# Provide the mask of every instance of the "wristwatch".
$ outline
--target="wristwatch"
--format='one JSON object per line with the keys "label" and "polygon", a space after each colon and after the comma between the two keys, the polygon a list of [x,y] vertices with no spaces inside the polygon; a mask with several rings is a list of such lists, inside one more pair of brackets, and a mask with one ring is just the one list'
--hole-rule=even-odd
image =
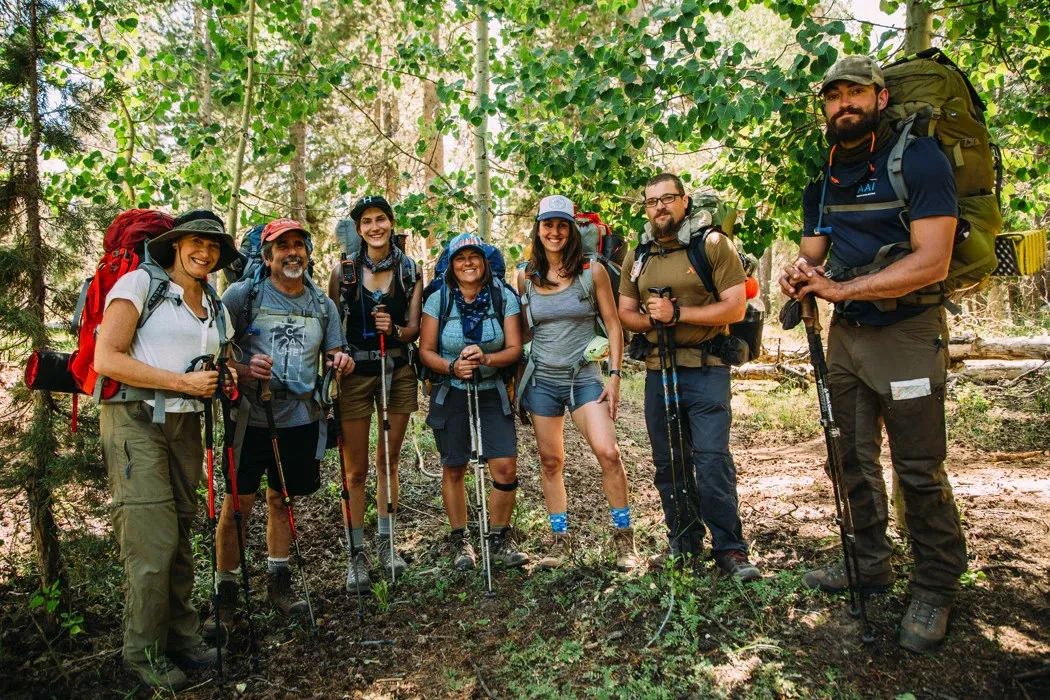
{"label": "wristwatch", "polygon": [[673,304],[673,314],[669,322],[670,326],[675,324],[680,320],[681,308],[677,302]]}
{"label": "wristwatch", "polygon": [[610,376],[622,377],[621,370],[619,369],[610,369],[608,373],[609,373]]}

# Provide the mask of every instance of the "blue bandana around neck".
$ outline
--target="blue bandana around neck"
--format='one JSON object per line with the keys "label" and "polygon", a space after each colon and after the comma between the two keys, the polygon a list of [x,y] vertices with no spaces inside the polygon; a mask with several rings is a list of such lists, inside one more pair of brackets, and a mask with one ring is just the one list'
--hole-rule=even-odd
{"label": "blue bandana around neck", "polygon": [[453,287],[453,295],[460,317],[463,333],[465,338],[475,343],[480,343],[482,339],[483,322],[489,311],[491,296],[487,284],[478,293],[473,301],[468,303],[459,287]]}

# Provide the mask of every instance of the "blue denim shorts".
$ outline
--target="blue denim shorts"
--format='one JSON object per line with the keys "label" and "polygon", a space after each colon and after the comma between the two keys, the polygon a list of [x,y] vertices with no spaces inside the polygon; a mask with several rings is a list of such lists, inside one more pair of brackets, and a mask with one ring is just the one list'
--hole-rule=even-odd
{"label": "blue denim shorts", "polygon": [[570,414],[583,405],[598,400],[604,389],[602,382],[594,378],[578,378],[574,384],[558,382],[536,378],[531,379],[523,390],[521,401],[522,408],[535,415],[546,417],[558,417],[564,415],[566,406],[569,410]]}

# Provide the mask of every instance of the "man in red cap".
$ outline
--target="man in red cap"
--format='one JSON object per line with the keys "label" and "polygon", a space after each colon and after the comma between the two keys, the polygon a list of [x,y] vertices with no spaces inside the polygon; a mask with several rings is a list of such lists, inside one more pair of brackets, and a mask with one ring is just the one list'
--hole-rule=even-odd
{"label": "man in red cap", "polygon": [[[307,273],[312,246],[309,234],[298,221],[278,218],[263,229],[261,251],[264,267],[262,280],[246,279],[232,285],[222,298],[234,321],[234,336],[243,353],[244,364],[236,363],[243,399],[237,419],[238,470],[237,481],[241,512],[247,514],[252,509],[264,472],[267,476],[267,539],[270,600],[283,615],[307,613],[307,604],[293,595],[288,561],[291,539],[289,522],[280,491],[280,480],[269,437],[267,417],[259,395],[262,385],[269,387],[286,488],[291,497],[312,494],[320,487],[320,462],[325,446],[325,421],[315,388],[323,357],[340,372],[352,371],[354,361],[341,349],[345,346],[337,307],[312,282]],[[218,554],[220,611],[224,619],[236,606],[239,563],[232,503],[224,500],[218,539]],[[247,517],[242,521],[247,532]]]}

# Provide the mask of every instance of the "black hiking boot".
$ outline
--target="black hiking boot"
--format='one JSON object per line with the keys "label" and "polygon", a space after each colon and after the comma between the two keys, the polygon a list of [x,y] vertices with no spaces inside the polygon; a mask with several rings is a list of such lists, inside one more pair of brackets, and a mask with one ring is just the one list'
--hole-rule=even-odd
{"label": "black hiking boot", "polygon": [[[803,583],[809,588],[829,593],[839,593],[847,591],[849,587],[844,562],[840,560],[824,567],[812,570],[806,573],[803,578]],[[860,592],[865,595],[883,593],[889,590],[893,584],[893,575],[891,571],[878,576],[860,576]]]}
{"label": "black hiking boot", "polygon": [[309,607],[305,600],[296,598],[292,590],[292,573],[289,567],[282,567],[273,572],[269,573],[268,588],[268,598],[273,605],[283,616],[306,616],[309,611]]}
{"label": "black hiking boot", "polygon": [[225,645],[230,630],[235,622],[239,590],[237,582],[229,580],[219,580],[217,588],[218,608],[211,611],[211,615],[202,623],[201,635],[207,641],[214,644],[216,640],[216,615],[220,624],[221,641]]}
{"label": "black hiking boot", "polygon": [[490,558],[493,562],[509,568],[524,566],[529,560],[529,555],[518,550],[516,546],[513,528],[507,526],[492,531],[489,535]]}

